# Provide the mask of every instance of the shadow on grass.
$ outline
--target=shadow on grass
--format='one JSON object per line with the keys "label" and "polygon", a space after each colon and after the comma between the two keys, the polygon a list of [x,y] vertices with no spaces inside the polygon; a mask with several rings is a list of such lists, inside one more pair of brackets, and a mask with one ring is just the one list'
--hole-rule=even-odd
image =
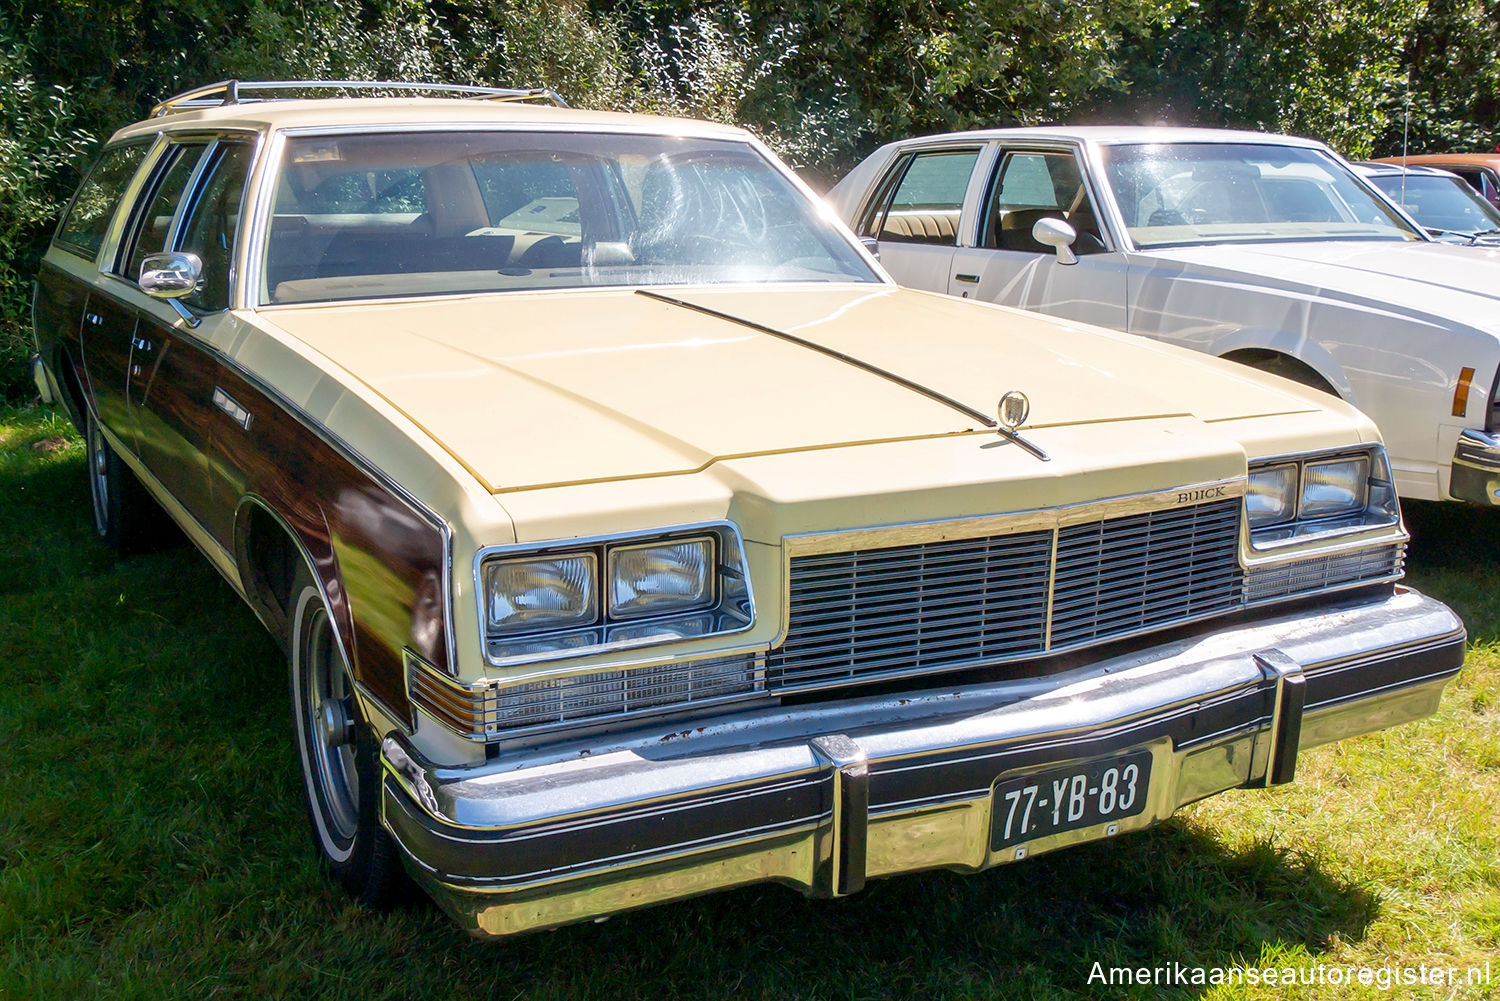
{"label": "shadow on grass", "polygon": [[1403,514],[1411,536],[1407,564],[1410,583],[1453,607],[1465,621],[1472,642],[1500,642],[1500,510],[1479,508],[1468,504],[1403,501]]}
{"label": "shadow on grass", "polygon": [[1267,842],[1225,845],[1209,830],[1181,821],[1112,842],[1083,846],[979,875],[932,873],[877,882],[842,901],[810,901],[780,886],[755,887],[496,944],[472,942],[423,902],[383,914],[356,910],[317,872],[306,828],[279,653],[225,583],[188,546],[117,563],[92,537],[82,461],[72,454],[0,470],[0,547],[6,554],[0,613],[0,907],[0,995],[92,997],[313,997],[822,998],[1161,996],[1162,989],[1090,985],[1095,963],[1102,967],[1221,966],[1288,950],[1320,951],[1332,938],[1360,939],[1379,909],[1367,888],[1335,878],[1319,859]]}

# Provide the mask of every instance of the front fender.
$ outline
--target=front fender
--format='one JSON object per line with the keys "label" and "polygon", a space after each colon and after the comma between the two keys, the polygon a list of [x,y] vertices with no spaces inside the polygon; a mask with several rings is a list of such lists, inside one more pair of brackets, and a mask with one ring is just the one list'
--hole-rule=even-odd
{"label": "front fender", "polygon": [[1309,367],[1334,388],[1342,399],[1358,407],[1359,403],[1355,390],[1341,367],[1322,345],[1308,337],[1304,332],[1282,329],[1259,327],[1246,327],[1226,332],[1212,341],[1207,347],[1208,353],[1222,357],[1238,351],[1256,349],[1273,351],[1296,359]]}

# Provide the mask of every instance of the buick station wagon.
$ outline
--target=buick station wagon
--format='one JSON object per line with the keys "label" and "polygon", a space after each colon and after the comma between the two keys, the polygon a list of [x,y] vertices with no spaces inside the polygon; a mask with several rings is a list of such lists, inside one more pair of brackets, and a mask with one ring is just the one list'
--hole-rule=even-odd
{"label": "buick station wagon", "polygon": [[1463,658],[1465,630],[1448,608],[1400,584],[1407,540],[1384,446],[1369,419],[1326,394],[1168,345],[896,286],[848,229],[751,135],[717,124],[566,110],[525,91],[387,86],[306,99],[314,85],[222,83],[177,96],[108,141],[61,222],[36,284],[37,385],[83,429],[96,531],[124,550],[147,541],[159,505],[287,649],[292,715],[314,845],[334,877],[365,903],[385,902],[411,877],[475,936],[505,936],[766,880],[821,898],[853,894],[871,879],[939,867],[969,872],[1147,828],[1203,796],[1291,781],[1302,749],[1429,715]]}

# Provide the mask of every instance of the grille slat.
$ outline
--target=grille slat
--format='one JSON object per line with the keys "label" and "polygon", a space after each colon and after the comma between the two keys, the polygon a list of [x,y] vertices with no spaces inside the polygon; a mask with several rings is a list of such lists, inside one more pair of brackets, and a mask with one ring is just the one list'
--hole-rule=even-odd
{"label": "grille slat", "polygon": [[866,680],[1028,658],[1239,610],[1251,604],[1401,575],[1405,548],[1395,545],[1290,562],[1246,574],[1238,559],[1241,501],[1230,498],[1210,504],[1130,515],[1062,528],[969,539],[953,539],[793,558],[790,565],[788,630],[783,644],[767,656],[767,687],[782,691],[813,689]]}
{"label": "grille slat", "polygon": [[1056,533],[1055,584],[1052,567],[1054,534],[1049,530],[798,557],[792,560],[787,638],[767,660],[768,685],[781,689],[815,687],[870,677],[1038,655],[1047,651],[1048,590],[1052,585],[1052,646],[1096,640],[1234,604],[1243,597],[1243,577],[1236,554],[1240,504],[1234,500],[1205,506],[1128,516],[1066,528]]}

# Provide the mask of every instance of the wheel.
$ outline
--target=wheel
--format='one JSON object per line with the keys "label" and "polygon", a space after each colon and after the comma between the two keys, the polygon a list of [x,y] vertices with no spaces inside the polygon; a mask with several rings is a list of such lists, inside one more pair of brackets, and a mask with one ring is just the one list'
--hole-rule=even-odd
{"label": "wheel", "polygon": [[293,717],[313,842],[335,880],[364,905],[385,906],[403,897],[407,880],[394,843],[379,822],[380,777],[376,736],[361,715],[349,669],[321,593],[303,569],[294,585],[289,648],[290,687]]}
{"label": "wheel", "polygon": [[161,521],[159,509],[132,472],[108,442],[96,417],[88,411],[85,425],[86,457],[95,531],[99,538],[123,554],[147,549],[146,542],[153,534],[151,529]]}

